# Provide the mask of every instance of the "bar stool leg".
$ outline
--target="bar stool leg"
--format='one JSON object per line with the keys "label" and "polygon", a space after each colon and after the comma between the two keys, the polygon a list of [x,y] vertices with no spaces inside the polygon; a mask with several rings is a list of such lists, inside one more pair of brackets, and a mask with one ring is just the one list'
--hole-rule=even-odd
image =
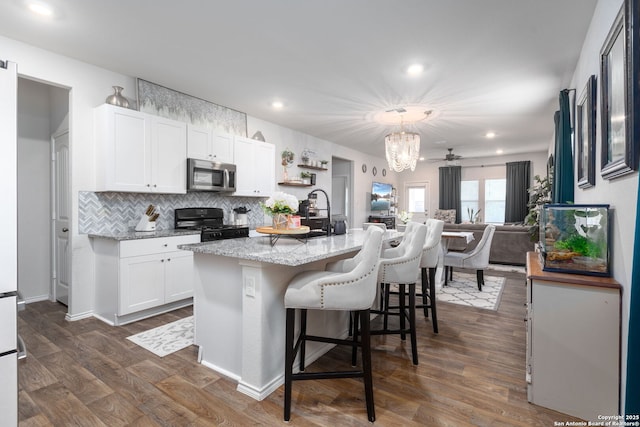
{"label": "bar stool leg", "polygon": [[416,329],[415,303],[415,283],[409,285],[409,316],[410,328],[411,342],[413,361],[413,365],[418,365],[417,338]]}
{"label": "bar stool leg", "polygon": [[399,292],[399,310],[400,326],[400,330],[401,340],[406,340],[406,335],[405,331],[406,327],[406,309],[405,307],[406,303],[405,284],[398,284]]}
{"label": "bar stool leg", "polygon": [[438,333],[437,315],[436,306],[436,297],[435,282],[436,268],[429,268],[429,300],[432,316],[433,329],[434,333]]}
{"label": "bar stool leg", "polygon": [[384,311],[383,318],[383,329],[386,330],[388,329],[388,312],[389,308],[390,292],[390,285],[389,283],[385,283],[383,284],[384,288],[384,306],[383,313]]}
{"label": "bar stool leg", "polygon": [[[352,338],[353,338],[352,357],[352,367],[355,367],[357,364],[357,349],[358,345],[359,327],[359,320],[361,316],[359,316],[360,312],[353,312],[353,320],[354,326]],[[364,332],[362,334],[364,337]]]}
{"label": "bar stool leg", "polygon": [[428,283],[427,272],[427,268],[421,268],[421,282],[422,302],[424,314],[427,319],[429,317],[428,310],[429,309],[427,287]]}
{"label": "bar stool leg", "polygon": [[291,413],[291,403],[293,366],[294,360],[294,338],[295,316],[295,309],[287,308],[286,311],[286,321],[285,344],[285,369],[284,412],[284,420],[289,422]]}
{"label": "bar stool leg", "polygon": [[368,419],[371,423],[375,421],[375,414],[373,388],[372,376],[371,355],[370,330],[370,310],[361,310],[359,313],[362,326],[361,325],[362,334],[361,342],[363,365],[363,378],[365,389],[365,394]]}
{"label": "bar stool leg", "polygon": [[300,349],[299,366],[300,372],[305,372],[305,361],[306,339],[307,313],[307,309],[300,309],[300,325],[301,323],[300,330]]}

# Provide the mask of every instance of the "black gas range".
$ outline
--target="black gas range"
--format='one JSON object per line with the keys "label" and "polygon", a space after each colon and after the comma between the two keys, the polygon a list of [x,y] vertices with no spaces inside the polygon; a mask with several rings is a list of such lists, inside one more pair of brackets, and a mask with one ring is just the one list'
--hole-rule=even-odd
{"label": "black gas range", "polygon": [[199,230],[201,233],[201,241],[203,242],[243,237],[249,237],[249,228],[246,226],[224,225],[224,214],[222,209],[218,208],[183,208],[174,210],[174,229],[180,229]]}

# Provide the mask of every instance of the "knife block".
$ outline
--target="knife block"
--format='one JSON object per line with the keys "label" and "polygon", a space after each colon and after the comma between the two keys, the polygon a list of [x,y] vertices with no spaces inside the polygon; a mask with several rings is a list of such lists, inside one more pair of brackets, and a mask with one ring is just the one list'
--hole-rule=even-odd
{"label": "knife block", "polygon": [[156,222],[154,221],[149,221],[149,217],[146,215],[142,215],[142,216],[135,228],[135,231],[155,231],[156,229]]}

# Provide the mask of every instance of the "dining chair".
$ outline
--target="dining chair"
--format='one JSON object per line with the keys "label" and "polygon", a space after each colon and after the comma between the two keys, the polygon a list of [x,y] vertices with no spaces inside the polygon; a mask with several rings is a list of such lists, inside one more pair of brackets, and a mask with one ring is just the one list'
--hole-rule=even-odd
{"label": "dining chair", "polygon": [[482,292],[482,286],[484,283],[484,269],[488,267],[489,263],[489,258],[492,240],[495,232],[495,225],[489,223],[485,228],[482,236],[476,247],[471,251],[467,253],[463,252],[449,252],[444,256],[445,276],[445,286],[447,285],[449,277],[452,276],[452,268],[455,267],[471,269],[475,269],[476,271],[478,289]]}
{"label": "dining chair", "polygon": [[[285,345],[284,420],[289,422],[291,413],[292,381],[301,380],[348,378],[363,378],[368,421],[375,422],[375,416],[371,361],[370,328],[370,310],[376,297],[379,262],[382,243],[383,231],[377,227],[371,227],[367,232],[361,250],[351,261],[342,263],[340,272],[311,270],[299,273],[290,281],[284,296],[284,303],[286,310]],[[358,347],[362,350],[362,370],[352,370],[305,373],[305,353],[307,341],[351,346],[352,351],[353,360]],[[307,310],[324,310],[356,312],[361,326],[359,334],[355,334],[351,340],[311,335],[307,335]],[[300,323],[298,339],[294,340],[296,310],[300,311],[299,319]],[[299,355],[299,373],[293,373],[295,355]]]}

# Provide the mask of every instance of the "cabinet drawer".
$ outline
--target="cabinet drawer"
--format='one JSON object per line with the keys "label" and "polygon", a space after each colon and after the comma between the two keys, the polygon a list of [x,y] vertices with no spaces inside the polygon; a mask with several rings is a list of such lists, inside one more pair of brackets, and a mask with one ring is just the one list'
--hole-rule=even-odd
{"label": "cabinet drawer", "polygon": [[200,234],[195,234],[193,235],[189,235],[170,237],[153,238],[136,240],[128,240],[120,242],[120,258],[169,252],[178,251],[177,246],[179,245],[200,242]]}

